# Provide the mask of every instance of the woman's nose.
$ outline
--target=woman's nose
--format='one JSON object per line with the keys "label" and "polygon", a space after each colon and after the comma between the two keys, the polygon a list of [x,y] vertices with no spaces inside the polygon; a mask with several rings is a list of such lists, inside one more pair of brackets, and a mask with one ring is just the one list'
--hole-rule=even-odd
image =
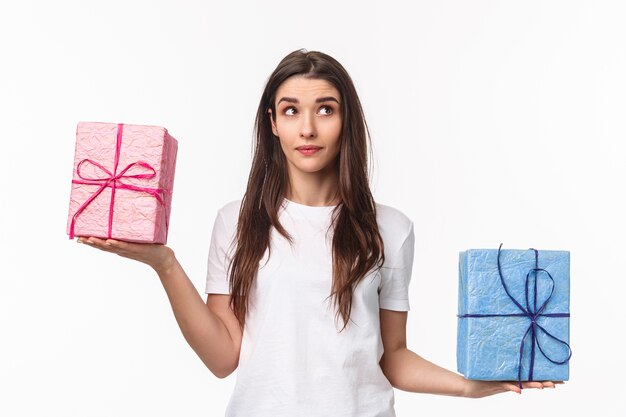
{"label": "woman's nose", "polygon": [[300,127],[301,132],[300,137],[314,137],[316,134],[316,130],[315,125],[314,116],[306,112],[303,113],[301,128]]}

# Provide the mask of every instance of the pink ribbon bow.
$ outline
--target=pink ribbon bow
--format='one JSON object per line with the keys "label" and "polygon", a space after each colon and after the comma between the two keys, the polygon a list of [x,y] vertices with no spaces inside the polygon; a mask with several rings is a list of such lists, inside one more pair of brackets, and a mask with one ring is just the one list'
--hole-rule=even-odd
{"label": "pink ribbon bow", "polygon": [[[72,179],[72,183],[80,184],[97,185],[101,184],[98,190],[93,193],[77,210],[73,216],[70,227],[69,239],[73,239],[76,219],[79,214],[107,187],[112,187],[111,194],[108,224],[108,238],[111,238],[115,196],[115,192],[117,188],[130,190],[147,193],[153,196],[162,204],[165,203],[159,194],[167,192],[167,190],[159,188],[154,188],[140,187],[124,183],[120,180],[123,178],[143,178],[148,179],[154,177],[156,173],[155,169],[148,163],[141,161],[134,162],[126,166],[120,173],[116,174],[119,161],[123,128],[123,124],[118,124],[116,147],[114,163],[114,172],[112,173],[100,164],[90,159],[82,159],[76,168],[77,174],[84,181]],[[80,168],[83,163],[89,163],[103,171],[108,176],[101,178],[89,178],[81,175]],[[125,175],[126,171],[136,165],[146,168],[152,173]],[[166,217],[166,231],[167,229],[167,214]]]}

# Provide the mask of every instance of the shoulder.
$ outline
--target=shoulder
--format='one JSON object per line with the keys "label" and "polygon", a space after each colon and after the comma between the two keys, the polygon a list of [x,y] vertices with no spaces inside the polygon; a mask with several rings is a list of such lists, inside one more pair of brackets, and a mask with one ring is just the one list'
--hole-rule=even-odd
{"label": "shoulder", "polygon": [[401,235],[398,237],[405,237],[412,230],[413,222],[404,212],[394,207],[375,202],[377,222],[381,233],[386,232],[395,235]]}
{"label": "shoulder", "polygon": [[414,239],[413,222],[405,213],[398,209],[388,205],[381,204],[376,201],[376,214],[379,231],[384,242],[386,255],[396,254],[405,243]]}
{"label": "shoulder", "polygon": [[218,209],[215,217],[212,235],[214,240],[225,246],[227,242],[234,243],[236,237],[239,209],[242,200],[234,200],[225,204]]}
{"label": "shoulder", "polygon": [[239,217],[239,213],[242,201],[242,199],[238,199],[230,201],[223,205],[218,209],[218,217],[221,217],[227,226],[236,225]]}

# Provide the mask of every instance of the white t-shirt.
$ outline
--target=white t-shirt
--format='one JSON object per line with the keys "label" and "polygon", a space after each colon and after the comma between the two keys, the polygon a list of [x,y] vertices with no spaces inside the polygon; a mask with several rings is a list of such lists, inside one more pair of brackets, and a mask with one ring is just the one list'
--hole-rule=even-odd
{"label": "white t-shirt", "polygon": [[[270,241],[272,251],[268,261],[268,250],[259,263],[260,268],[251,290],[250,306],[246,318],[235,387],[226,411],[226,417],[395,417],[393,388],[379,366],[383,351],[380,327],[379,308],[409,312],[408,286],[411,278],[414,250],[413,222],[397,209],[376,203],[378,227],[385,244],[386,261],[381,270],[372,272],[361,281],[354,292],[350,321],[342,333],[337,332],[343,327],[342,315],[335,321],[335,311],[330,297],[332,278],[332,230],[326,235],[334,206],[318,207],[304,205],[284,199],[278,218],[294,240],[294,247],[272,227]],[[234,200],[220,208],[215,220],[208,257],[208,267],[205,293],[229,294],[227,263],[232,260],[236,228],[241,200]]]}

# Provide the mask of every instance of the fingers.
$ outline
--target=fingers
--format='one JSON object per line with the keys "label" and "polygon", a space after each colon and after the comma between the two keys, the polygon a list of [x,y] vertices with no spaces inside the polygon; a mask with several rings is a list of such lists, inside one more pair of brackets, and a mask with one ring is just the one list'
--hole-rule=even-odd
{"label": "fingers", "polygon": [[[533,388],[537,389],[550,388],[555,389],[556,385],[563,384],[563,381],[525,381],[521,383],[523,389]],[[502,383],[502,387],[507,390],[522,394],[522,391],[519,386],[518,382],[514,381],[505,381]]]}
{"label": "fingers", "polygon": [[120,242],[112,239],[102,239],[94,237],[79,237],[77,240],[78,243],[83,243],[93,247],[95,247],[101,250],[109,252],[117,252],[117,250],[113,250],[120,248]]}
{"label": "fingers", "polygon": [[158,265],[162,258],[172,251],[164,245],[160,244],[147,244],[135,243],[119,240],[80,236],[77,241],[107,252],[114,253],[120,256],[138,261],[150,265]]}
{"label": "fingers", "polygon": [[81,243],[86,244],[93,247],[99,247],[100,245],[100,239],[93,237],[80,237],[77,239],[77,243]]}
{"label": "fingers", "polygon": [[521,395],[522,393],[522,391],[517,384],[509,383],[504,383],[504,388],[510,391],[512,391],[516,393]]}
{"label": "fingers", "polygon": [[532,388],[543,389],[544,387],[543,383],[538,381],[531,381],[529,382],[523,382],[522,384],[523,388]]}
{"label": "fingers", "polygon": [[552,388],[556,388],[557,385],[561,385],[564,384],[564,381],[543,381],[545,387],[546,385]]}
{"label": "fingers", "polygon": [[529,381],[525,382],[522,382],[522,387],[526,389],[527,388],[535,388],[539,389],[548,388],[556,388],[557,383],[558,384],[563,384],[563,381]]}

